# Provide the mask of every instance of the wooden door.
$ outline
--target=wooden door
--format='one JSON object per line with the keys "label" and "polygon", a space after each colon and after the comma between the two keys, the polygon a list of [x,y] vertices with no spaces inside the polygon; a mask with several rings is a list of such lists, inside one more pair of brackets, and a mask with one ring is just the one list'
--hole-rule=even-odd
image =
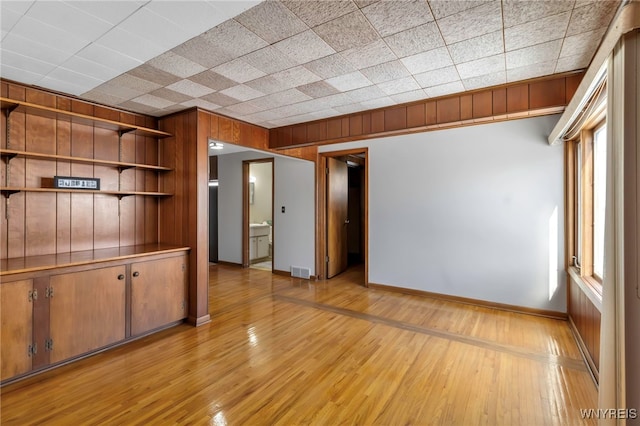
{"label": "wooden door", "polygon": [[0,333],[0,381],[29,371],[32,366],[32,359],[29,352],[29,346],[33,344],[32,330],[33,318],[33,303],[29,298],[29,294],[32,289],[32,279],[13,282],[4,283],[0,284],[0,320],[1,324]]}
{"label": "wooden door", "polygon": [[348,262],[348,225],[349,221],[348,216],[348,170],[346,162],[340,160],[335,158],[327,157],[327,167],[328,171],[326,192],[327,196],[327,253],[328,257],[327,266],[327,278],[330,278],[342,272],[347,268]]}
{"label": "wooden door", "polygon": [[131,265],[132,278],[131,297],[131,335],[138,335],[185,318],[187,314],[186,302],[187,298],[187,256],[177,256],[164,259],[135,263]]}
{"label": "wooden door", "polygon": [[125,265],[80,272],[57,275],[50,278],[50,286],[53,290],[53,295],[50,299],[50,337],[53,342],[53,348],[50,355],[52,364],[108,345],[123,340],[125,335]]}

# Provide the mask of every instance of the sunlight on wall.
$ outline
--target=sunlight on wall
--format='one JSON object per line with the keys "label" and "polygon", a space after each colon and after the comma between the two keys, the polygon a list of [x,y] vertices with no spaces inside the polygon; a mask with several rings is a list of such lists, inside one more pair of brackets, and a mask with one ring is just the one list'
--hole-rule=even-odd
{"label": "sunlight on wall", "polygon": [[558,246],[559,242],[558,237],[558,209],[556,205],[549,219],[549,300],[550,302],[558,286]]}

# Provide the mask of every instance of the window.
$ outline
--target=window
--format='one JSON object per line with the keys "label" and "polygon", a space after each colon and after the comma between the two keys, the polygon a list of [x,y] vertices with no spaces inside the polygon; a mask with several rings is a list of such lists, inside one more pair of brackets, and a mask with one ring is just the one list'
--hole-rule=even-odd
{"label": "window", "polygon": [[604,258],[604,231],[606,192],[606,152],[607,148],[606,129],[606,123],[595,129],[593,137],[593,248],[593,275],[601,282],[603,274]]}

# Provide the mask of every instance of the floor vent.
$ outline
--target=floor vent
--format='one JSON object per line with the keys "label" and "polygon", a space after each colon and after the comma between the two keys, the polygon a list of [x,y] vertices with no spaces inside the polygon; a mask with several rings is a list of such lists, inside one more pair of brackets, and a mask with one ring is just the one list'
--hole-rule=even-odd
{"label": "floor vent", "polygon": [[308,268],[299,267],[295,266],[291,266],[291,276],[293,277],[306,279],[310,279],[310,269]]}

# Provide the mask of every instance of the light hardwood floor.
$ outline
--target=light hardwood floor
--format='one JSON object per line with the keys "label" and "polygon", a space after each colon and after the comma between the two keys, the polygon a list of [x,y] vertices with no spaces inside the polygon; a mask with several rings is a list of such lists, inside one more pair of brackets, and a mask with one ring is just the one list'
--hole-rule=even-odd
{"label": "light hardwood floor", "polygon": [[598,394],[565,321],[556,320],[361,287],[362,271],[351,270],[329,281],[312,282],[278,276],[265,271],[220,265],[211,266],[210,303],[212,323],[198,328],[182,325],[9,386],[1,389],[1,425],[48,424],[131,424],[260,425],[264,424],[461,425],[552,425],[591,424],[581,419],[580,409],[595,408]]}

